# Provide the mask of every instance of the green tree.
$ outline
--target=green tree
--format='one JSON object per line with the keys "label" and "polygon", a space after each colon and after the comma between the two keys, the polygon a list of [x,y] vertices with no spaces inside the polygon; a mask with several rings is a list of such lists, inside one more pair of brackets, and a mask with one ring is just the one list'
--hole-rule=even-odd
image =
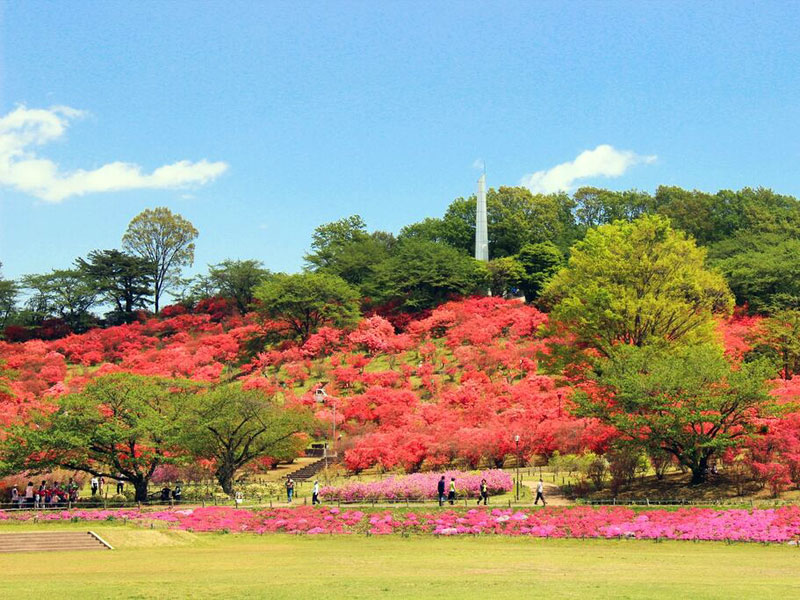
{"label": "green tree", "polygon": [[6,438],[0,446],[0,454],[3,458],[2,469],[5,473],[38,472],[59,468],[82,471],[99,477],[120,478],[134,485],[136,501],[146,501],[149,481],[158,465],[177,462],[183,454],[178,442],[181,434],[186,402],[182,384],[178,381],[128,374],[118,373],[100,377],[89,383],[84,391],[57,398],[55,411],[43,410],[33,413],[27,423],[13,426],[6,431]]}
{"label": "green tree", "polygon": [[360,315],[358,307],[359,301],[358,293],[340,277],[325,273],[301,273],[289,275],[279,273],[269,280],[262,283],[255,289],[254,295],[261,303],[260,309],[271,318],[285,323],[303,342],[322,325],[341,327],[355,323]]}
{"label": "green tree", "polygon": [[518,283],[520,288],[525,296],[526,301],[532,302],[537,300],[546,286],[564,264],[564,257],[558,247],[550,241],[534,244],[526,244],[520,251],[516,258],[523,270],[523,274]]}
{"label": "green tree", "polygon": [[80,258],[76,260],[76,266],[83,275],[88,286],[94,289],[97,295],[104,301],[114,305],[114,311],[109,316],[114,323],[135,321],[135,310],[147,307],[147,298],[153,293],[152,288],[154,265],[149,260],[114,250],[91,251],[86,259]]}
{"label": "green tree", "polygon": [[77,269],[69,270],[52,270],[46,274],[34,274],[22,276],[21,285],[31,292],[27,305],[34,315],[36,323],[48,318],[55,317],[63,319],[72,331],[79,332],[86,330],[92,318],[90,311],[91,307],[96,303],[97,291],[88,282],[84,274]]}
{"label": "green tree", "polygon": [[722,276],[704,267],[705,250],[698,247],[682,233],[673,230],[665,218],[658,216],[644,216],[632,222],[618,222],[587,231],[586,237],[573,248],[568,265],[553,278],[543,294],[547,304],[554,306],[550,317],[571,331],[580,343],[593,347],[608,356],[618,344],[644,345],[653,342],[674,342],[695,339],[711,339],[713,335],[714,314],[728,314],[733,308],[733,298]]}
{"label": "green tree", "polygon": [[692,472],[692,485],[706,481],[709,460],[726,449],[740,444],[757,430],[759,418],[776,414],[777,406],[768,392],[765,382],[770,376],[771,366],[764,361],[747,363],[735,368],[726,359],[721,348],[713,344],[695,344],[669,347],[648,347],[623,346],[598,366],[596,379],[601,392],[576,394],[577,415],[596,418],[618,430],[623,440],[642,446],[652,454],[667,452]]}
{"label": "green tree", "polygon": [[316,272],[324,272],[338,276],[350,284],[358,287],[372,276],[375,266],[387,257],[396,240],[392,234],[379,231],[368,233],[364,221],[357,215],[322,225],[316,229],[312,237],[312,252],[304,256],[309,269]]}
{"label": "green tree", "polygon": [[586,229],[620,220],[631,221],[643,215],[654,212],[654,200],[648,193],[635,190],[621,191],[614,191],[592,187],[581,187],[573,194],[573,200],[577,206],[575,211],[577,223]]}
{"label": "green tree", "polygon": [[220,296],[233,299],[236,303],[239,312],[243,314],[248,311],[254,299],[254,291],[257,286],[271,276],[270,271],[264,268],[262,262],[255,260],[226,260],[218,264],[209,266],[208,282],[211,287]]}
{"label": "green tree", "polygon": [[511,289],[519,287],[521,282],[525,276],[525,271],[523,267],[517,259],[513,257],[505,257],[492,260],[485,264],[489,288],[493,296],[504,296],[509,293]]}
{"label": "green tree", "polygon": [[[19,293],[19,288],[15,281],[3,279],[0,273],[0,328],[4,328],[9,319],[16,309],[16,299]],[[0,268],[2,264],[0,261]]]}
{"label": "green tree", "polygon": [[365,293],[375,301],[380,302],[397,301],[402,309],[409,311],[417,311],[435,306],[454,296],[462,296],[474,293],[484,284],[486,272],[477,261],[452,247],[424,240],[408,239],[399,243],[392,256],[378,265],[375,270],[375,276],[364,288]]}
{"label": "green tree", "polygon": [[154,311],[158,313],[160,299],[163,293],[178,281],[182,267],[192,265],[194,258],[195,240],[199,233],[188,220],[164,207],[159,207],[154,209],[147,209],[135,217],[130,223],[123,237],[123,248],[129,252],[149,261],[153,266],[152,276],[154,293]]}
{"label": "green tree", "polygon": [[738,304],[747,305],[750,311],[761,313],[800,307],[800,241],[795,234],[788,232],[774,233],[745,231],[712,245],[709,251],[710,262],[724,274],[736,298]]}
{"label": "green tree", "polygon": [[308,412],[298,409],[288,409],[257,389],[245,390],[238,384],[229,384],[198,393],[193,399],[190,415],[183,430],[184,444],[196,457],[214,460],[215,476],[224,492],[230,495],[234,493],[233,485],[238,471],[253,461],[266,456],[286,460],[295,458],[305,446],[305,439],[297,435],[309,431],[313,426],[313,419]]}
{"label": "green tree", "polygon": [[[525,187],[502,187],[496,190],[491,188],[487,194],[487,217],[490,257],[498,258],[517,254],[525,244],[550,241],[561,247],[567,248],[575,238],[577,232],[572,212],[575,204],[567,194],[534,195]],[[476,196],[458,198],[451,203],[442,220],[443,237],[447,243],[470,254],[474,253],[476,208]]]}
{"label": "green tree", "polygon": [[761,322],[752,335],[752,341],[754,345],[751,356],[767,356],[779,371],[782,378],[788,380],[800,372],[800,310],[782,310]]}

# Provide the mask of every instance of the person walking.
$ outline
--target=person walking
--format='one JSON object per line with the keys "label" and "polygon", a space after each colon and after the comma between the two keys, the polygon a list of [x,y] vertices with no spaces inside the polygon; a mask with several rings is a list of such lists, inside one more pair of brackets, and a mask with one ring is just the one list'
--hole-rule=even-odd
{"label": "person walking", "polygon": [[26,486],[25,493],[25,504],[31,508],[34,504],[34,499],[35,493],[33,481],[29,481],[28,485]]}
{"label": "person walking", "polygon": [[287,502],[290,503],[292,502],[294,494],[294,489],[295,483],[291,476],[287,474],[287,478],[285,484],[287,495]]}
{"label": "person walking", "polygon": [[443,505],[445,498],[445,477],[446,476],[442,475],[437,485],[438,498],[439,502],[439,506]]}
{"label": "person walking", "polygon": [[536,505],[540,499],[545,507],[546,503],[543,493],[543,481],[540,477],[537,487],[536,492],[536,498],[534,504]]}
{"label": "person walking", "polygon": [[456,496],[455,477],[451,477],[449,488],[448,500],[450,505],[453,505],[455,500]]}
{"label": "person walking", "polygon": [[182,488],[180,483],[176,483],[176,485],[172,493],[172,497],[175,504],[180,504],[182,497]]}
{"label": "person walking", "polygon": [[320,503],[319,496],[319,482],[315,480],[313,487],[312,494],[312,506]]}
{"label": "person walking", "polygon": [[124,488],[124,483],[122,479],[122,474],[118,473],[116,479],[117,480],[116,487],[116,492],[119,496],[119,494],[123,494]]}
{"label": "person walking", "polygon": [[477,503],[479,506],[482,500],[485,506],[488,504],[488,487],[486,479],[482,479],[480,485],[480,491],[479,489],[480,494]]}
{"label": "person walking", "polygon": [[90,481],[91,489],[91,493],[92,497],[96,496],[97,493],[99,489],[99,479],[95,476],[93,477],[92,477]]}

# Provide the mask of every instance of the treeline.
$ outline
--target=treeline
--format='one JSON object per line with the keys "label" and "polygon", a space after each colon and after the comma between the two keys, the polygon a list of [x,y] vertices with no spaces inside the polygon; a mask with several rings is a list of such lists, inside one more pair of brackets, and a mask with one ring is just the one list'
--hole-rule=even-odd
{"label": "treeline", "polygon": [[[270,311],[269,300],[290,292],[312,294],[319,303],[352,304],[355,296],[360,310],[382,314],[402,323],[402,316],[435,306],[450,298],[477,293],[521,297],[536,303],[546,283],[567,263],[572,247],[594,227],[620,220],[629,222],[643,215],[657,214],[669,218],[673,228],[684,231],[707,251],[707,264],[724,275],[738,303],[753,312],[770,314],[800,306],[800,201],[762,188],[709,193],[662,186],[654,194],[633,190],[619,192],[586,186],[571,194],[534,194],[524,187],[504,187],[489,190],[487,197],[490,262],[483,263],[473,260],[476,197],[454,199],[441,218],[431,218],[403,227],[398,234],[370,230],[358,214],[319,226],[313,234],[303,274],[276,277],[258,260],[226,260],[208,267],[207,273],[188,280],[181,277],[183,268],[193,265],[196,230],[189,221],[163,207],[145,211],[132,220],[118,249],[96,250],[74,261],[72,268],[25,276],[16,281],[0,279],[0,325],[6,339],[53,338],[99,326],[120,324],[141,318],[143,311],[158,313],[165,291],[189,308],[207,309],[213,300],[225,300],[225,309],[245,314],[257,299]],[[330,276],[323,280],[308,280],[311,274]],[[96,312],[108,308],[102,318]]]}

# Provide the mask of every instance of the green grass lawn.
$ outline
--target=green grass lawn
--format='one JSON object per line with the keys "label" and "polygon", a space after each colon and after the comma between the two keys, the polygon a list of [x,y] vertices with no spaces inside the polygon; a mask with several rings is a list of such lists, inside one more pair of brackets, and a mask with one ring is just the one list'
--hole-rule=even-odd
{"label": "green grass lawn", "polygon": [[[327,536],[315,537],[202,534],[175,531],[139,529],[130,526],[97,524],[93,529],[116,547],[115,551],[0,554],[0,597],[41,597],[118,598],[345,598],[349,600],[361,598],[572,598],[800,598],[800,549],[786,546],[618,540],[543,540],[491,537],[468,538]],[[1,526],[0,532],[20,531],[24,528]],[[87,528],[86,524],[64,524],[68,528]],[[39,530],[58,528],[48,524]]]}

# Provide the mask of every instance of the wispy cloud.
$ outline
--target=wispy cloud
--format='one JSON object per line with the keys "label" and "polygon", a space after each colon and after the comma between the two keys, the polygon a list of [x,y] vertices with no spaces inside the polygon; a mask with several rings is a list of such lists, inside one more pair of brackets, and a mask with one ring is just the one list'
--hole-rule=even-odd
{"label": "wispy cloud", "polygon": [[562,163],[551,168],[526,175],[521,179],[521,184],[536,193],[548,193],[571,190],[578,180],[596,177],[605,177],[610,178],[622,176],[630,167],[639,164],[651,164],[658,158],[654,155],[644,156],[625,150],[618,150],[609,145],[603,144],[592,150],[583,151],[574,160]]}
{"label": "wispy cloud", "polygon": [[8,186],[48,202],[58,203],[67,198],[91,193],[143,189],[179,188],[191,185],[202,185],[210,182],[227,170],[228,166],[225,162],[210,162],[204,159],[196,162],[184,160],[159,167],[149,173],[144,173],[139,165],[118,161],[109,163],[92,170],[81,169],[64,173],[54,161],[36,156],[34,149],[63,137],[71,121],[86,114],[82,111],[64,106],[55,106],[48,109],[29,109],[23,105],[0,118],[0,185]]}

